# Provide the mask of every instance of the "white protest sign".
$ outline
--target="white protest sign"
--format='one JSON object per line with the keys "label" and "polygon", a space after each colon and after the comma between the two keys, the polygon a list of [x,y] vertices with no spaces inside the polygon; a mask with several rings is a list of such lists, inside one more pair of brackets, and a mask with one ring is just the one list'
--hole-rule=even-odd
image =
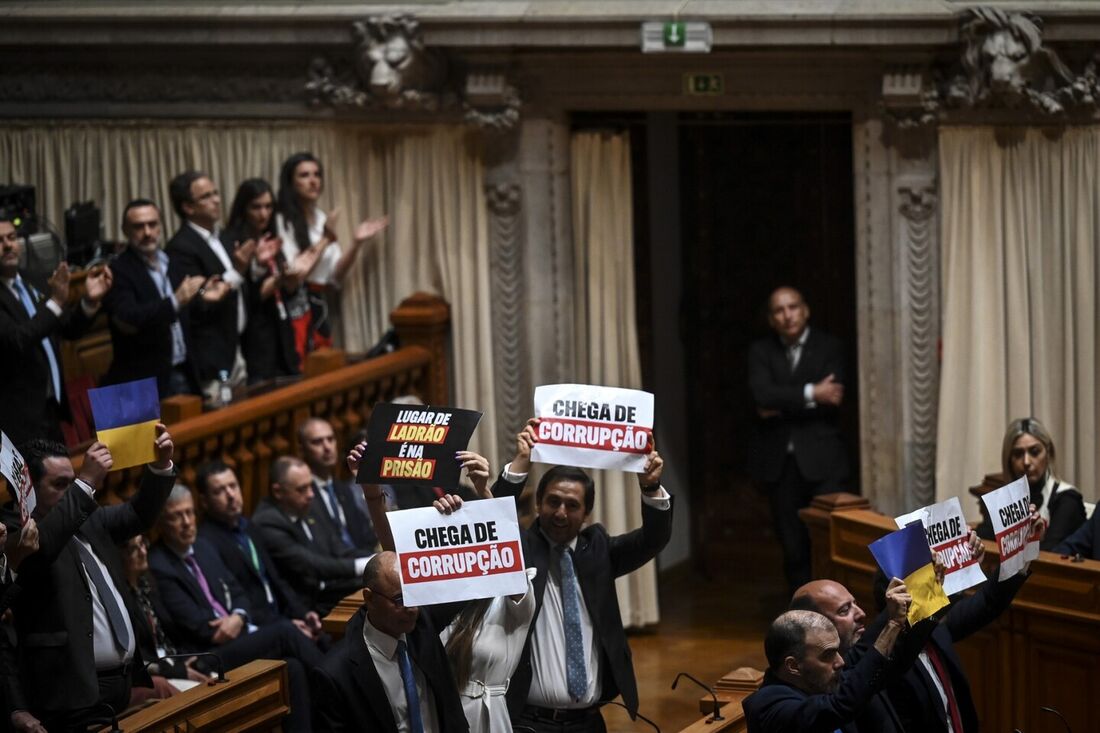
{"label": "white protest sign", "polygon": [[1030,518],[1030,493],[1025,474],[1010,484],[981,496],[992,523],[1001,559],[1001,567],[998,580],[1004,581],[1021,571],[1026,563],[1037,558],[1039,553],[1039,541],[1032,538]]}
{"label": "white protest sign", "polygon": [[643,391],[587,385],[560,384],[536,387],[534,399],[535,416],[541,419],[537,431],[538,440],[532,451],[532,459],[537,462],[633,472],[643,472],[652,434],[654,398],[652,394]]}
{"label": "white protest sign", "polygon": [[6,434],[0,433],[0,473],[6,478],[11,489],[11,494],[20,506],[21,522],[24,526],[36,507],[36,497],[25,462]]}
{"label": "white protest sign", "polygon": [[399,569],[404,604],[410,606],[425,605],[525,593],[527,586],[515,501],[511,497],[466,502],[460,509],[445,516],[432,507],[391,512],[387,514],[399,560]]}
{"label": "white protest sign", "polygon": [[986,580],[976,556],[972,553],[968,543],[969,528],[963,516],[959,499],[954,496],[946,501],[928,506],[894,519],[900,529],[915,521],[921,520],[930,549],[939,555],[945,567],[944,592],[948,595],[953,595],[981,583]]}

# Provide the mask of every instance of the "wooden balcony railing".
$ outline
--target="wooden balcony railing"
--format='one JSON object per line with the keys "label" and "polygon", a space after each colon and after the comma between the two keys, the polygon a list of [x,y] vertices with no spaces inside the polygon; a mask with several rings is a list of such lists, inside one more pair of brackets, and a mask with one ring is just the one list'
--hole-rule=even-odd
{"label": "wooden balcony railing", "polygon": [[[416,394],[429,404],[446,404],[448,400],[446,343],[449,327],[449,306],[439,298],[418,293],[404,301],[390,316],[397,329],[401,347],[392,353],[343,367],[339,353],[315,360],[327,371],[259,396],[248,398],[216,411],[198,414],[171,423],[172,416],[196,412],[193,398],[165,402],[161,414],[169,423],[175,446],[175,459],[182,482],[192,487],[196,470],[205,462],[219,458],[235,468],[240,481],[246,514],[250,514],[259,500],[269,493],[270,467],[276,457],[297,453],[297,426],[309,416],[321,417],[331,422],[343,450],[349,440],[367,421],[374,404],[405,394]],[[136,467],[111,473],[99,496],[108,504],[126,500],[136,489],[142,468]],[[74,450],[73,461],[79,471],[83,448]]]}

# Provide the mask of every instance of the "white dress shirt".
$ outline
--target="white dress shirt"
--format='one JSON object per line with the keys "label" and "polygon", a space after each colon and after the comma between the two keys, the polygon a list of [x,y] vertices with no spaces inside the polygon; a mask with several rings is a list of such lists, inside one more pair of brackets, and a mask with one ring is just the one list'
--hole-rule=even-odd
{"label": "white dress shirt", "polygon": [[244,279],[236,269],[216,230],[212,232],[188,220],[187,224],[205,240],[211,250],[219,260],[225,269],[221,276],[222,280],[229,284],[231,288],[239,293],[237,300],[238,322],[238,333],[243,332],[247,324],[247,311],[243,296],[240,292]]}
{"label": "white dress shirt", "polygon": [[[395,638],[375,628],[370,622],[369,616],[364,616],[363,639],[374,663],[395,719],[398,733],[407,733],[410,729],[407,698],[396,653],[398,641],[405,641],[408,649],[408,642],[405,634]],[[434,697],[423,673],[410,653],[409,656],[416,684],[420,705],[422,723],[425,733],[434,733],[440,730]]]}
{"label": "white dress shirt", "polygon": [[[339,286],[334,277],[336,266],[341,258],[341,245],[334,241],[327,246],[322,253],[316,266],[307,278],[307,282],[322,285]],[[293,227],[279,214],[276,221],[277,232],[282,241],[282,251],[287,262],[292,263],[301,251],[295,239]],[[308,227],[309,242],[310,246],[317,244],[323,238],[327,215],[317,207],[312,225]]]}

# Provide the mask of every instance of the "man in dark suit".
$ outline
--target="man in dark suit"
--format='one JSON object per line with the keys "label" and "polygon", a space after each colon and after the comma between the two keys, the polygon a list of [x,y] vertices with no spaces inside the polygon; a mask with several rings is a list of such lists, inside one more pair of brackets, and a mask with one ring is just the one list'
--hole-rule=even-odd
{"label": "man in dark suit", "polygon": [[[506,700],[513,723],[542,731],[560,731],[562,721],[571,724],[569,730],[598,732],[605,730],[599,707],[619,695],[633,717],[639,708],[637,686],[615,591],[614,580],[639,568],[656,556],[671,538],[672,498],[659,483],[664,463],[655,450],[648,455],[644,471],[638,474],[642,505],[642,528],[612,538],[600,523],[584,527],[594,505],[595,489],[592,479],[581,469],[556,465],[541,478],[536,491],[536,521],[523,533],[525,565],[539,569],[534,581],[536,609],[520,661],[511,678]],[[538,421],[532,419],[517,437],[517,453],[493,488],[493,495],[519,497],[526,482]]]}
{"label": "man in dark suit", "polygon": [[909,600],[903,584],[891,588],[889,619],[870,651],[847,671],[840,650],[841,643],[837,631],[828,619],[814,611],[794,610],[785,612],[773,622],[765,638],[765,652],[769,666],[760,689],[743,701],[749,733],[837,733],[882,733],[883,727],[863,727],[855,723],[886,681],[890,666],[889,658],[903,629]]}
{"label": "man in dark suit", "polygon": [[[971,595],[955,600],[927,639],[916,652],[917,657],[906,672],[888,684],[887,693],[906,731],[920,731],[924,733],[947,733],[949,721],[952,733],[976,733],[979,722],[968,680],[954,645],[995,621],[1009,606],[1028,576],[1030,568],[1026,567],[1008,580],[999,580],[1000,569]],[[1032,504],[1032,531],[1041,541],[1046,525]],[[865,646],[874,640],[868,632],[857,646]],[[881,597],[881,575],[875,593]]]}
{"label": "man in dark suit", "polygon": [[272,496],[262,500],[252,518],[267,551],[275,561],[281,574],[308,605],[323,616],[340,600],[359,589],[361,576],[369,557],[345,547],[330,523],[319,515],[315,505],[312,476],[309,467],[298,458],[286,456],[275,460],[272,470]]}
{"label": "man in dark suit", "polygon": [[220,193],[206,174],[191,170],[178,175],[170,182],[169,191],[173,207],[183,222],[166,246],[172,277],[202,276],[211,297],[200,300],[191,311],[189,340],[193,345],[192,358],[205,403],[221,405],[221,376],[223,372],[232,388],[246,382],[246,367],[240,348],[240,335],[247,323],[246,300],[241,294],[246,283],[242,273],[246,273],[256,244],[242,245],[239,252],[223,245],[218,231],[222,214]]}
{"label": "man in dark suit", "polygon": [[243,500],[238,480],[233,469],[219,459],[201,466],[195,480],[200,503],[204,511],[204,519],[199,528],[199,537],[217,550],[222,561],[246,594],[257,622],[262,624],[278,618],[291,619],[298,628],[315,640],[321,633],[321,620],[318,614],[308,608],[280,575],[274,562],[264,547],[256,527],[242,514]]}
{"label": "man in dark suit", "polygon": [[808,505],[814,495],[845,489],[849,471],[838,426],[838,410],[843,398],[845,376],[840,343],[832,337],[807,325],[810,311],[797,290],[783,286],[772,293],[768,307],[769,324],[777,335],[752,343],[748,357],[749,384],[759,418],[758,431],[754,437],[750,471],[767,489],[775,531],[783,549],[784,569],[791,592],[811,579],[809,535],[798,517],[798,510]]}
{"label": "man in dark suit", "polygon": [[387,551],[374,555],[363,574],[363,606],[348,623],[345,634],[314,673],[315,700],[314,717],[316,729],[330,731],[372,731],[383,733],[420,730],[426,733],[462,733],[469,730],[458,692],[439,633],[446,625],[432,615],[443,607],[433,607],[433,612],[403,605],[395,553]]}
{"label": "man in dark suit", "polygon": [[93,320],[105,295],[112,285],[112,273],[109,267],[94,268],[86,278],[86,293],[77,307],[69,306],[70,275],[67,263],[62,262],[50,277],[48,298],[40,293],[19,272],[19,262],[23,248],[23,240],[16,230],[10,214],[0,209],[0,350],[5,356],[0,365],[0,379],[5,385],[5,398],[0,401],[0,428],[16,446],[37,437],[63,441],[60,420],[68,414],[58,336],[74,340],[83,335]]}
{"label": "man in dark suit", "polygon": [[1059,544],[1053,548],[1053,552],[1064,555],[1071,556],[1080,555],[1084,558],[1091,559],[1100,559],[1100,513],[1094,510],[1092,516],[1081,525],[1069,536]]}
{"label": "man in dark suit", "polygon": [[299,447],[302,458],[311,469],[315,496],[313,503],[318,509],[317,514],[329,522],[333,531],[340,537],[343,545],[361,554],[372,554],[377,548],[378,541],[369,517],[364,510],[363,505],[355,500],[354,493],[361,490],[353,482],[337,479],[336,470],[340,454],[334,431],[330,423],[324,419],[312,417],[304,421],[298,428]]}
{"label": "man in dark suit", "polygon": [[[24,590],[12,607],[18,639],[20,687],[9,690],[13,722],[16,714],[33,715],[49,730],[80,728],[90,720],[121,712],[130,701],[131,676],[151,686],[143,667],[130,618],[137,612],[115,545],[151,527],[174,481],[173,444],[165,427],[158,424],[155,448],[156,460],[145,469],[139,490],[129,502],[92,511],[75,536],[40,537],[39,557],[52,560],[48,572],[36,573],[20,580]],[[35,486],[40,518],[52,511],[65,494],[56,487],[75,482],[91,499],[112,465],[107,447],[96,443],[86,456],[78,478],[65,451],[60,445],[54,455],[27,456],[32,476],[38,476]]]}
{"label": "man in dark suit", "polygon": [[113,357],[103,382],[110,384],[156,377],[160,397],[193,393],[197,390],[186,341],[188,311],[195,296],[205,299],[203,276],[172,277],[168,267],[168,257],[160,250],[161,226],[160,213],[155,203],[146,199],[136,199],[127,204],[122,217],[122,230],[128,241],[128,247],[111,262],[115,283],[104,302],[109,318]]}
{"label": "man in dark suit", "polygon": [[162,540],[149,554],[149,566],[155,578],[167,615],[162,621],[181,652],[210,652],[219,657],[226,668],[234,668],[259,658],[283,659],[287,662],[291,701],[288,725],[291,730],[307,730],[310,723],[310,699],[306,669],[318,665],[323,656],[306,632],[302,632],[286,619],[269,614],[264,622],[256,615],[247,595],[223,563],[216,549],[198,537],[192,495],[187,487],[177,484],[169,497],[159,523]]}

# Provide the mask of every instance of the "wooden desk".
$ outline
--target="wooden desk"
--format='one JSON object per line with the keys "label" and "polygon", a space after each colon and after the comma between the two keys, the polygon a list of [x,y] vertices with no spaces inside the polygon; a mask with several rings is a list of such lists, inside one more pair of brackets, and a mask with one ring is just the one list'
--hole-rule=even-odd
{"label": "wooden desk", "polygon": [[763,672],[749,667],[734,669],[715,682],[714,688],[723,719],[716,721],[709,721],[714,707],[714,699],[709,695],[702,696],[699,701],[700,710],[705,716],[683,729],[680,733],[700,733],[704,731],[730,733],[742,733],[747,730],[747,722],[742,705],[743,700],[758,689],[763,679]]}
{"label": "wooden desk", "polygon": [[[1100,731],[1100,711],[1093,701],[1100,699],[1100,562],[1087,560],[1078,564],[1051,552],[1043,552],[1031,565],[1031,575],[1008,610],[996,621],[956,647],[966,668],[982,727],[991,731],[1061,729],[1051,715],[1040,710],[1041,705],[1061,711],[1075,731]],[[858,498],[841,493],[816,497],[810,507],[799,511],[810,532],[813,548],[815,578],[831,578],[847,586],[867,613],[874,613],[872,586],[877,567],[866,545],[897,527],[891,518],[866,509],[850,509]],[[997,564],[997,546],[987,540],[983,568],[989,577]]]}
{"label": "wooden desk", "polygon": [[323,630],[335,639],[341,638],[344,634],[347,623],[363,604],[362,591],[357,591],[338,602],[322,621]]}
{"label": "wooden desk", "polygon": [[126,733],[149,733],[166,731],[194,733],[282,731],[282,720],[290,709],[286,662],[271,660],[257,660],[225,673],[228,682],[197,686],[176,696],[156,703],[119,720],[119,728]]}

